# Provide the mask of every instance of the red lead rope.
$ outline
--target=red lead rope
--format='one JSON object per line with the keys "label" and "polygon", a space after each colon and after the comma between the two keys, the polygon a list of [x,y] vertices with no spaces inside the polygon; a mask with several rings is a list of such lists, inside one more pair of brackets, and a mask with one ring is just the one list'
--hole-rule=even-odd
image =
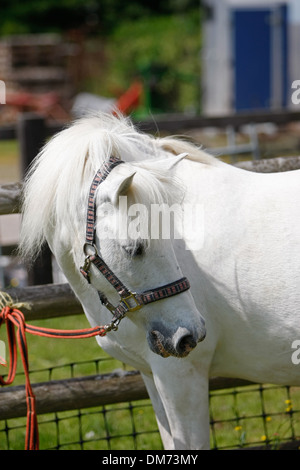
{"label": "red lead rope", "polygon": [[[0,327],[3,322],[6,322],[9,350],[9,370],[7,380],[0,376],[0,385],[10,385],[14,380],[16,372],[17,360],[17,342],[19,349],[23,365],[26,381],[25,385],[27,408],[27,424],[25,446],[25,450],[39,450],[39,445],[38,426],[35,402],[35,397],[30,383],[29,374],[28,351],[26,337],[26,332],[39,336],[61,338],[67,338],[71,339],[80,338],[87,338],[99,335],[104,336],[108,330],[104,327],[98,326],[94,328],[78,330],[57,330],[38,327],[26,324],[24,316],[18,309],[5,306],[0,313]],[[17,340],[16,342],[15,325],[17,328]]]}

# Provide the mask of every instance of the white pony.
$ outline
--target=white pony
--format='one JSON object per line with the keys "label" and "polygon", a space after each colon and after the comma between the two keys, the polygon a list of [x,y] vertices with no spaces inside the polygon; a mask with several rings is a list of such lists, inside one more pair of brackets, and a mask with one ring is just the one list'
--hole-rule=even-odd
{"label": "white pony", "polygon": [[[126,162],[114,168],[99,186],[96,195],[96,247],[108,266],[131,291],[141,292],[176,280],[184,275],[189,279],[192,288],[175,296],[144,306],[139,311],[128,312],[116,331],[110,331],[106,336],[97,338],[101,347],[111,355],[135,367],[141,371],[154,408],[165,449],[209,449],[209,419],[208,384],[210,376],[237,377],[264,383],[300,385],[300,364],[292,360],[294,342],[300,338],[300,171],[272,174],[251,173],[225,164],[190,144],[178,139],[152,137],[138,132],[129,120],[121,117],[99,115],[83,118],[58,134],[48,143],[37,158],[25,183],[22,228],[20,249],[24,256],[33,258],[38,252],[44,240],[48,242],[69,283],[82,304],[87,317],[92,326],[111,322],[111,313],[101,304],[97,290],[103,292],[113,304],[119,301],[115,291],[100,272],[91,267],[89,284],[79,271],[84,261],[84,252],[87,202],[90,184],[99,167],[113,155]],[[151,238],[149,223],[144,237],[138,230],[120,235],[120,219],[128,226],[137,218],[119,217],[124,210],[121,202],[126,195],[127,214],[136,203],[150,209],[153,204],[184,207],[182,217],[174,217],[174,232],[171,237]],[[140,228],[148,221],[145,215],[139,219]],[[183,218],[188,229],[182,230]]]}

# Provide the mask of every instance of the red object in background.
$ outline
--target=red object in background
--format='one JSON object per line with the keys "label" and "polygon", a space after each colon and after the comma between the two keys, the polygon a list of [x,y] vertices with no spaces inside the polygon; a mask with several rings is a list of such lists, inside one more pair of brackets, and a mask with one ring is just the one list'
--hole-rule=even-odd
{"label": "red object in background", "polygon": [[143,86],[141,82],[137,81],[135,81],[117,100],[115,106],[121,113],[128,113],[139,106],[141,98],[143,91]]}
{"label": "red object in background", "polygon": [[[33,111],[45,116],[48,117],[59,120],[69,120],[70,116],[68,112],[63,107],[58,93],[52,92],[37,94],[27,92],[22,92],[9,93],[6,98],[6,105],[14,108],[19,112]],[[139,81],[135,81],[131,85],[116,101],[114,105],[115,109],[123,114],[128,114],[139,106],[143,91],[143,84]]]}

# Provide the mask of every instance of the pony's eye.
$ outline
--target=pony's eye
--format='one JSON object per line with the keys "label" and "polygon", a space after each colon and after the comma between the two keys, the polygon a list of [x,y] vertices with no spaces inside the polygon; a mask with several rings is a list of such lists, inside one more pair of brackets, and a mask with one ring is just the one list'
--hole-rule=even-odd
{"label": "pony's eye", "polygon": [[134,257],[143,255],[144,251],[144,245],[141,243],[137,243],[130,245],[126,245],[122,246],[122,248],[126,253],[128,255],[131,257]]}
{"label": "pony's eye", "polygon": [[133,255],[134,256],[139,256],[143,255],[144,251],[144,246],[142,244],[138,244],[135,248]]}

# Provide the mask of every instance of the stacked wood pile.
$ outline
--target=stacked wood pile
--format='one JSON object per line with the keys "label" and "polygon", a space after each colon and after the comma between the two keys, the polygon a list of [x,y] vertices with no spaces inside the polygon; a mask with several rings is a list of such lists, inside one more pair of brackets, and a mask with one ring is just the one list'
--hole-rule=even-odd
{"label": "stacked wood pile", "polygon": [[32,93],[43,93],[51,91],[58,91],[63,94],[69,94],[72,81],[69,70],[69,60],[74,51],[68,44],[64,44],[60,36],[52,34],[42,34],[44,35],[10,36],[0,41],[0,75],[2,80],[6,83],[7,92],[15,92],[25,90]]}

